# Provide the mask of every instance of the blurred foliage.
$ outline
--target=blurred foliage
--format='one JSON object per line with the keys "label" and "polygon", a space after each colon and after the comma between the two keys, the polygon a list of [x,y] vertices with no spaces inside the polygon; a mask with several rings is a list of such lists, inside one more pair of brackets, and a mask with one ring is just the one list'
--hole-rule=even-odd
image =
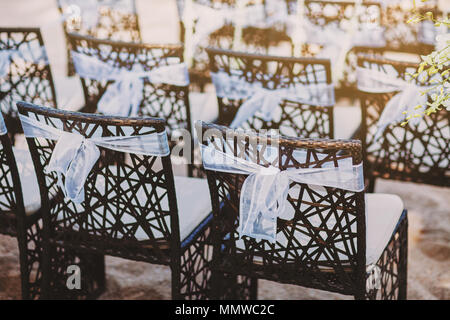
{"label": "blurred foliage", "polygon": [[[436,49],[428,55],[421,56],[421,62],[417,70],[412,76],[420,82],[420,75],[425,72],[429,76],[424,78],[432,78],[429,83],[431,86],[421,94],[426,94],[430,93],[431,97],[431,101],[425,106],[417,105],[413,113],[409,114],[405,111],[406,118],[402,125],[406,125],[411,118],[416,117],[420,117],[424,115],[429,115],[445,107],[448,112],[450,110],[450,35],[447,28],[447,33],[438,35],[436,39]],[[411,23],[418,23],[425,20],[432,21],[436,27],[444,26],[449,29],[450,23],[447,14],[443,18],[439,19],[434,16],[433,12],[429,11],[422,14],[417,8],[415,0],[413,0],[413,16],[406,22]],[[421,2],[426,2],[429,0],[421,0]]]}

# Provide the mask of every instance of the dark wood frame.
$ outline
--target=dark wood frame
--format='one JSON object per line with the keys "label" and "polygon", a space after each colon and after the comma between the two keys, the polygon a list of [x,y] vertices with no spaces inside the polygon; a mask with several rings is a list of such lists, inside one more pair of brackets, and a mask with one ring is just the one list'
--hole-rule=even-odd
{"label": "dark wood frame", "polygon": [[[170,266],[172,271],[172,298],[177,299],[206,298],[209,286],[208,251],[207,238],[209,227],[210,215],[182,242],[180,240],[178,214],[177,203],[170,156],[156,157],[127,154],[132,164],[126,164],[124,153],[101,148],[101,156],[93,168],[85,184],[85,200],[82,206],[76,207],[70,200],[64,199],[62,192],[56,183],[56,174],[44,172],[56,142],[47,139],[27,138],[28,143],[38,179],[42,201],[43,233],[42,298],[92,298],[98,296],[105,288],[104,258],[106,254],[133,260]],[[34,118],[44,118],[48,125],[55,126],[56,121],[62,121],[65,131],[78,133],[88,138],[100,129],[103,136],[124,135],[123,127],[132,128],[133,135],[139,135],[165,131],[165,121],[157,118],[136,118],[114,117],[55,110],[26,103],[18,102],[19,113]],[[110,190],[100,191],[95,184],[99,176],[104,177],[107,182],[109,178],[127,182],[134,191],[145,185],[150,189],[143,189],[149,202],[142,206],[126,199],[127,195],[111,197],[120,193],[114,185]],[[81,290],[68,290],[66,286],[66,267],[72,264],[79,264],[84,271]],[[135,218],[136,222],[126,233],[122,231],[122,237],[117,237],[115,229],[125,210]],[[162,209],[161,204],[164,198],[151,197],[157,187],[165,190],[168,203],[168,210]],[[138,241],[133,234],[140,226],[150,238],[145,241]],[[144,168],[144,174],[135,185],[130,172],[136,172]],[[125,176],[119,176],[110,171],[110,165],[114,165],[121,170],[128,170]],[[116,224],[107,229],[106,214],[113,214]],[[95,219],[100,219],[104,229],[98,227],[88,230]],[[86,259],[77,258],[73,252],[82,254]],[[108,207],[115,208],[120,204],[120,210],[113,211]],[[156,163],[162,165],[158,170]]]}
{"label": "dark wood frame", "polygon": [[[327,195],[319,195],[307,185],[291,182],[290,191],[294,187],[300,187],[299,201],[290,194],[287,199],[296,211],[292,220],[277,219],[277,233],[286,236],[286,244],[275,245],[265,240],[257,241],[246,236],[242,237],[244,247],[239,248],[236,244],[240,236],[237,231],[240,191],[246,176],[207,170],[207,174],[213,207],[212,236],[213,249],[212,272],[212,299],[255,299],[257,291],[257,279],[265,279],[282,283],[288,283],[350,295],[358,299],[374,298],[391,299],[406,299],[407,255],[407,214],[405,209],[390,241],[377,264],[381,271],[382,277],[381,289],[366,290],[366,232],[364,192],[351,192],[335,188],[323,187]],[[268,162],[260,151],[255,147],[255,143],[270,144],[272,139],[256,135],[240,134],[238,145],[237,134],[225,127],[211,124],[199,123],[197,129],[200,141],[207,145],[213,144],[221,149],[226,143],[235,156],[245,154],[259,164],[276,163],[280,169],[307,167],[319,167],[327,161],[334,162],[337,158],[350,157],[355,165],[362,162],[362,146],[359,141],[351,140],[304,139],[283,137],[277,139],[280,155],[272,162]],[[334,245],[334,240],[338,241],[339,235],[346,238],[351,244],[340,251],[344,259],[337,258],[337,250]],[[299,163],[293,156],[293,150],[303,149],[308,152],[306,163]],[[305,234],[311,235],[308,245],[301,245],[294,234],[302,229]],[[312,213],[320,217],[321,225],[317,228],[308,223]],[[328,254],[328,259],[321,261],[307,250],[315,247],[315,253]],[[326,223],[333,214],[340,223],[331,230]],[[319,161],[315,152],[330,154],[327,158]],[[215,133],[201,139],[201,134],[207,130],[214,130]],[[302,202],[303,194],[308,194],[316,200]],[[336,217],[338,210],[342,210],[342,217]],[[322,239],[321,232],[326,233],[326,240]],[[255,256],[261,257],[260,262],[254,260]],[[308,208],[300,209],[300,202]],[[326,208],[330,208],[330,214],[325,213]],[[335,198],[338,202],[326,200]]]}

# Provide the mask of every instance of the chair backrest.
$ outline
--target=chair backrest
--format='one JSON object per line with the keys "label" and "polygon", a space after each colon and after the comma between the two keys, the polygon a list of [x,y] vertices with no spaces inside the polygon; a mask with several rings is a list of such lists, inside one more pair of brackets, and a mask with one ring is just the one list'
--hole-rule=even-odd
{"label": "chair backrest", "polygon": [[[212,48],[207,48],[210,64],[210,71],[214,73],[221,71],[229,75],[236,75],[250,84],[260,84],[262,88],[273,89],[288,88],[300,85],[326,85],[332,83],[330,61],[325,59],[305,58],[279,57],[263,55],[250,54]],[[244,127],[257,130],[264,129],[279,129],[281,134],[306,138],[328,138],[333,137],[333,107],[314,106],[284,99],[275,112],[276,116],[269,122],[265,121],[256,114],[245,123]],[[218,97],[219,113],[218,123],[225,125],[230,125],[240,107],[244,103],[244,99],[232,99]]]}
{"label": "chair backrest", "polygon": [[0,234],[17,235],[17,228],[19,220],[23,222],[25,215],[22,192],[19,175],[13,151],[12,144],[7,132],[1,113],[0,114]]}
{"label": "chair backrest", "polygon": [[[243,266],[248,273],[249,268],[256,272],[270,272],[272,279],[295,279],[304,284],[309,282],[320,283],[319,271],[332,268],[336,273],[329,273],[330,277],[336,277],[336,286],[351,287],[353,275],[346,274],[344,270],[361,272],[360,277],[365,271],[365,213],[364,192],[352,192],[341,189],[309,185],[290,181],[286,209],[277,219],[277,238],[275,244],[265,240],[258,241],[245,235],[240,240],[238,231],[241,190],[247,175],[206,170],[211,196],[214,218],[212,239],[218,249],[213,253],[219,255],[215,261],[222,267],[238,270]],[[211,145],[223,152],[265,166],[269,164],[277,167],[282,171],[294,168],[320,168],[331,164],[338,168],[338,159],[351,158],[354,165],[361,164],[362,158],[360,141],[348,140],[307,139],[280,137],[270,138],[240,133],[221,126],[203,123],[196,126],[197,132],[203,135],[201,140],[204,145]],[[318,278],[310,277],[302,277],[302,270],[317,271]],[[266,157],[267,146],[278,146],[277,154],[270,153],[271,159]],[[221,266],[222,261],[231,261],[231,266]],[[298,156],[301,152],[307,156],[302,159]],[[221,259],[221,255],[226,255],[227,259]]]}
{"label": "chair backrest", "polygon": [[0,54],[10,51],[11,55],[3,57],[10,60],[10,64],[2,78],[0,74],[0,108],[5,117],[5,121],[11,136],[21,131],[17,116],[16,101],[24,101],[32,103],[42,104],[56,108],[57,106],[55,89],[51,71],[41,32],[38,28],[0,28]]}
{"label": "chair backrest", "polygon": [[[183,63],[183,47],[179,45],[153,45],[119,42],[95,39],[91,37],[74,34],[68,34],[68,38],[71,44],[73,51],[79,53],[94,57],[115,67],[126,70],[132,70],[133,67],[138,66],[144,71],[149,71],[155,68],[175,64]],[[169,133],[173,130],[181,128],[191,131],[191,118],[189,102],[189,85],[180,86],[153,83],[145,77],[143,92],[143,99],[139,107],[138,116],[160,117],[166,120]],[[87,106],[86,111],[95,113],[99,101],[113,81],[100,81],[81,77],[80,76]]]}
{"label": "chair backrest", "polygon": [[[378,177],[438,185],[448,185],[450,176],[449,164],[450,154],[450,131],[449,127],[450,115],[444,108],[440,111],[423,117],[420,122],[416,124],[412,123],[402,126],[398,123],[393,123],[386,128],[379,140],[376,139],[377,125],[379,118],[390,99],[399,92],[379,93],[371,93],[359,91],[362,113],[361,137],[364,153],[364,163],[366,167],[366,172]],[[400,79],[413,81],[413,83],[427,85],[431,79],[411,80],[410,74],[415,74],[418,65],[414,63],[391,60],[379,57],[358,56],[358,63],[360,67],[379,71]]]}
{"label": "chair backrest", "polygon": [[[170,259],[170,248],[178,248],[180,240],[177,205],[170,156],[151,156],[127,152],[115,151],[99,146],[100,156],[90,171],[84,184],[84,201],[77,203],[64,196],[58,181],[58,175],[53,171],[46,170],[58,141],[45,138],[28,137],[27,140],[36,171],[42,199],[42,206],[44,214],[44,226],[56,239],[102,250],[133,259],[142,259],[166,262]],[[165,132],[165,121],[157,118],[137,118],[113,117],[61,111],[19,102],[18,107],[20,114],[60,130],[82,136],[86,138],[122,136],[141,136]]]}
{"label": "chair backrest", "polygon": [[[134,42],[141,42],[141,36],[136,8],[135,0],[97,0],[89,2],[81,0],[57,0],[58,9],[64,16],[64,20],[63,25],[65,33],[75,32],[80,34],[92,36],[98,38]],[[97,4],[92,7],[83,7],[92,3]]]}
{"label": "chair backrest", "polygon": [[[226,49],[232,49],[255,53],[267,54],[284,42],[288,45],[280,48],[290,55],[289,36],[285,33],[286,25],[285,21],[271,21],[270,15],[280,14],[280,11],[286,11],[286,6],[280,7],[283,3],[277,0],[273,1],[261,0],[243,1],[243,10],[246,16],[241,19],[240,31],[238,28],[240,11],[239,1],[219,0],[192,0],[193,4],[200,6],[206,10],[199,10],[195,12],[199,17],[193,21],[192,37],[195,41],[192,48],[184,48],[192,50],[192,60],[187,62],[192,64],[193,83],[199,83],[201,87],[203,82],[209,82],[207,77],[208,63],[207,55],[204,49],[208,47],[214,47]],[[177,6],[179,15],[180,33],[180,41],[188,45],[189,30],[184,16],[187,0],[177,0]],[[224,19],[216,18],[209,14],[215,10],[219,15],[227,11],[229,16]],[[205,35],[203,30],[208,30]]]}

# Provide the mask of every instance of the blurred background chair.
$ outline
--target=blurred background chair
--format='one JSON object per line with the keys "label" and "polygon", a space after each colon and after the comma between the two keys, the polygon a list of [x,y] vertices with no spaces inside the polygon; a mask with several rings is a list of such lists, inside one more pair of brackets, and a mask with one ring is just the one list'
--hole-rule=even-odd
{"label": "blurred background chair", "polygon": [[[214,246],[212,265],[212,297],[218,299],[255,299],[257,295],[257,279],[263,279],[352,295],[357,299],[406,299],[407,257],[407,216],[401,200],[398,196],[386,194],[366,194],[333,187],[323,187],[312,181],[308,184],[289,181],[289,189],[284,209],[276,218],[276,241],[256,239],[238,232],[243,183],[248,175],[211,169],[206,171],[210,188],[213,210],[212,232],[211,237]],[[267,167],[274,166],[282,171],[301,168],[312,168],[341,167],[340,162],[346,159],[358,167],[362,162],[362,145],[357,141],[287,138],[281,137],[273,139],[261,136],[230,132],[228,128],[210,124],[198,123],[197,132],[205,133],[201,143],[225,154]],[[371,275],[375,269],[378,273],[378,285],[373,286]],[[267,151],[272,144],[276,154]],[[263,225],[270,231],[270,226]]]}
{"label": "blurred background chair", "polygon": [[14,143],[15,135],[21,132],[21,128],[17,113],[16,104],[17,101],[24,101],[42,104],[52,107],[57,108],[56,93],[51,71],[42,37],[39,28],[0,28],[0,54],[5,65],[0,72],[0,107],[3,114],[8,131]]}
{"label": "blurred background chair", "polygon": [[[136,0],[57,0],[57,4],[62,18],[64,32],[67,38],[67,33],[77,33],[83,35],[88,35],[96,38],[132,42],[140,42],[142,41],[135,1]],[[71,49],[69,40],[67,41],[68,59],[68,75],[72,76],[74,72],[70,54]]]}
{"label": "blurred background chair", "polygon": [[[188,159],[192,154],[194,147],[192,138],[192,116],[189,98],[189,78],[183,74],[182,66],[183,60],[183,47],[179,45],[152,45],[102,40],[70,33],[67,37],[74,52],[100,60],[116,70],[124,70],[121,72],[134,72],[141,73],[142,77],[136,81],[143,82],[143,87],[136,86],[131,89],[131,98],[139,100],[135,102],[137,109],[135,114],[124,113],[125,116],[154,117],[163,118],[167,124],[167,130],[173,147],[178,137],[189,138],[190,148],[186,149],[191,154],[183,155]],[[86,103],[83,111],[93,113],[99,112],[98,107],[100,101],[113,86],[116,81],[107,79],[110,74],[98,74],[98,79],[89,78],[84,74],[79,74],[81,81]],[[152,77],[143,74],[165,66],[178,66],[182,69],[166,70],[164,77],[184,78],[187,82],[176,85],[151,81]],[[111,102],[124,110],[130,104],[132,99],[125,101],[115,99]],[[194,168],[188,163],[188,174],[192,177]],[[184,137],[180,129],[190,133],[190,137]],[[108,111],[107,115],[112,115],[116,112],[103,109],[100,113]],[[117,79],[124,79],[119,74]],[[119,91],[120,95],[124,94],[123,91]],[[96,73],[101,71],[98,67]],[[123,86],[119,90],[125,90]],[[176,76],[177,72],[182,74]],[[203,112],[201,107],[199,111]],[[202,114],[197,117],[206,115]]]}
{"label": "blurred background chair", "polygon": [[42,273],[41,267],[41,237],[42,219],[39,211],[40,205],[40,196],[35,174],[31,164],[31,159],[25,163],[19,158],[16,164],[15,152],[3,121],[2,115],[0,113],[0,210],[0,234],[5,234],[17,238],[20,254],[21,290],[23,299],[34,299],[39,298],[41,293],[40,289]]}
{"label": "blurred background chair", "polygon": [[[83,281],[90,281],[91,276],[98,281],[93,283],[97,286],[96,294],[105,287],[103,255],[111,255],[133,260],[170,266],[172,271],[172,295],[174,299],[204,298],[208,295],[209,276],[207,235],[208,225],[211,218],[211,207],[206,180],[173,176],[164,120],[154,118],[127,118],[65,112],[20,102],[18,106],[23,126],[32,123],[32,128],[43,127],[44,132],[50,132],[59,137],[43,135],[41,130],[36,136],[27,131],[27,139],[37,173],[42,199],[43,229],[43,264],[42,293],[45,298],[92,298],[86,290],[92,289]],[[91,171],[84,171],[88,179],[68,171],[62,174],[65,180],[50,167],[52,157],[59,152],[55,148],[64,148],[73,141],[75,149],[85,146],[83,150],[100,150],[99,161],[95,157]],[[55,251],[67,249],[80,251],[93,256],[89,265],[80,264],[82,285],[80,290],[69,290],[65,283],[67,266],[76,263]],[[72,165],[77,164],[78,170],[86,164],[92,153],[85,151],[83,159],[71,159]],[[115,140],[113,151],[107,142]],[[72,190],[80,190],[74,198]],[[103,147],[92,146],[93,141]],[[69,186],[79,186],[73,189]]]}
{"label": "blurred background chair", "polygon": [[[253,97],[246,97],[247,93],[241,94],[248,86],[256,91],[262,88],[267,90],[268,99],[255,102],[262,106],[265,102],[274,104],[270,121],[259,111],[244,121],[239,127],[257,130],[279,130],[281,134],[298,137],[319,138],[333,137],[334,128],[333,123],[334,89],[332,84],[330,62],[324,59],[281,57],[240,52],[211,48],[207,48],[210,65],[210,71],[216,88],[219,110],[219,116],[216,123],[227,125],[232,124],[242,105]],[[279,94],[282,98],[278,101],[268,101],[272,96]],[[291,90],[292,94],[282,92],[278,94],[278,90]]]}
{"label": "blurred background chair", "polygon": [[[382,73],[378,76],[380,83],[373,83],[370,92],[360,88],[359,93],[362,116],[361,123],[361,131],[358,138],[362,140],[366,178],[369,182],[369,191],[374,192],[376,178],[390,179],[430,184],[440,186],[449,186],[450,176],[449,164],[450,154],[450,131],[449,126],[450,114],[444,109],[423,117],[417,124],[414,120],[402,127],[399,123],[405,121],[407,114],[402,115],[403,120],[392,119],[391,123],[382,131],[378,133],[378,124],[387,104],[405,88],[389,89],[390,83],[383,83],[382,79],[383,75],[403,81],[406,87],[410,82],[419,86],[412,89],[419,95],[421,91],[427,91],[435,78],[422,75],[416,79],[412,79],[411,75],[417,71],[417,64],[387,59],[383,57],[375,57],[359,56],[358,63],[363,77],[366,70],[375,70]],[[419,103],[409,100],[402,100],[403,103],[413,103],[412,107],[416,107]],[[427,107],[425,98],[423,107],[420,111]],[[428,92],[425,97],[429,97],[433,92]]]}

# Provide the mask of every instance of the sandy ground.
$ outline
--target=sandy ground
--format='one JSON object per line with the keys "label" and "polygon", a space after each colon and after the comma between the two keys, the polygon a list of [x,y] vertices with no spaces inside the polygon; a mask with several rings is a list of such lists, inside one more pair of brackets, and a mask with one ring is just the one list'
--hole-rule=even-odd
{"label": "sandy ground", "polygon": [[[440,188],[415,184],[379,180],[375,192],[399,194],[409,212],[410,227],[409,232],[408,293],[409,299],[450,299],[450,189]],[[63,38],[63,31],[59,20],[55,0],[0,0],[0,26],[41,26],[53,73],[56,79],[58,94],[64,97],[71,96],[82,97],[81,87],[77,78],[66,78],[66,55]],[[100,298],[107,299],[170,299],[170,270],[166,267],[126,261],[118,258],[107,257],[107,292]],[[176,42],[178,38],[178,26],[176,18],[175,0],[137,0],[137,4],[144,41],[156,43],[165,43]],[[20,299],[20,284],[17,243],[15,239],[0,235],[0,299]],[[267,281],[259,281],[259,299],[347,299],[350,297],[295,286],[278,284]],[[360,117],[359,109],[342,102],[336,110],[336,138],[348,138],[358,125]]]}

